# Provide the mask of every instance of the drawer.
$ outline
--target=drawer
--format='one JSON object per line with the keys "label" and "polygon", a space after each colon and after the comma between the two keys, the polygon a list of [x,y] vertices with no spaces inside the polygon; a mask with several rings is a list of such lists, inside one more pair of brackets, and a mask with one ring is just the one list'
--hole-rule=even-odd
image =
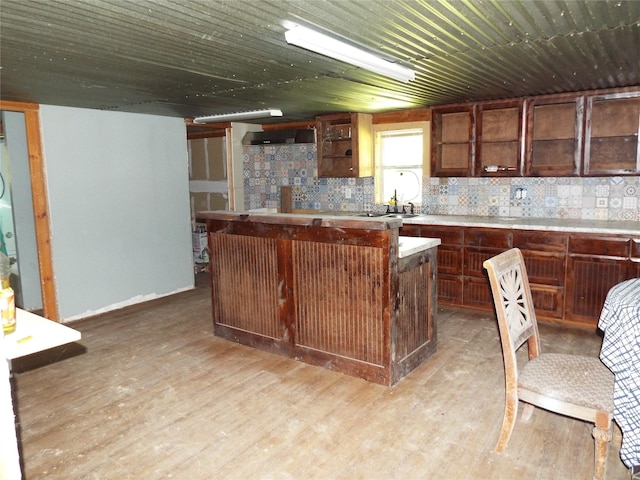
{"label": "drawer", "polygon": [[463,228],[459,227],[443,227],[426,225],[421,228],[421,236],[431,238],[440,238],[442,244],[457,245],[463,245]]}
{"label": "drawer", "polygon": [[543,251],[541,252],[565,253],[568,241],[568,236],[565,234],[543,233],[531,231],[518,231],[513,233],[513,246],[523,250]]}
{"label": "drawer", "polygon": [[577,235],[569,237],[569,254],[580,254],[600,256],[628,257],[630,252],[630,239],[626,237],[581,236]]}
{"label": "drawer", "polygon": [[411,225],[403,224],[399,231],[399,235],[401,236],[420,237],[421,235],[421,227],[417,225]]}
{"label": "drawer", "polygon": [[640,259],[640,239],[636,238],[632,238],[634,239],[631,239],[631,257],[635,259]]}
{"label": "drawer", "polygon": [[496,229],[482,229],[472,228],[465,231],[464,240],[465,245],[476,247],[488,247],[506,250],[512,247],[512,239],[513,235],[511,231],[507,231]]}

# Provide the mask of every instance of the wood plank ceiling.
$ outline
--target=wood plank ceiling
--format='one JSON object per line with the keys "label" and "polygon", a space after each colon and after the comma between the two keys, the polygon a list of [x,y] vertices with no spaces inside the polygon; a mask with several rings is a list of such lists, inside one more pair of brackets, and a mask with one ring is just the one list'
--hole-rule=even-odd
{"label": "wood plank ceiling", "polygon": [[[234,1],[188,0],[1,0],[0,5],[0,87],[1,99],[69,106],[187,117],[265,108],[282,108],[284,117],[276,121],[303,121],[322,113],[344,111],[376,112],[459,102],[640,85],[640,1],[524,1],[342,0],[256,0]],[[405,84],[287,44],[284,37],[285,28],[293,23],[310,27],[350,40],[417,70],[416,80]]]}

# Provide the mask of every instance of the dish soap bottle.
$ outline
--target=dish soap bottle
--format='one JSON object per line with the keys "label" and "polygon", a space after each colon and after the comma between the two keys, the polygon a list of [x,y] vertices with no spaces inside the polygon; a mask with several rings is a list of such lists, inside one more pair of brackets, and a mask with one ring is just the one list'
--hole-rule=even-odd
{"label": "dish soap bottle", "polygon": [[13,290],[10,285],[10,260],[4,253],[0,252],[0,316],[2,319],[2,325],[4,334],[6,335],[14,332],[16,327],[15,295]]}

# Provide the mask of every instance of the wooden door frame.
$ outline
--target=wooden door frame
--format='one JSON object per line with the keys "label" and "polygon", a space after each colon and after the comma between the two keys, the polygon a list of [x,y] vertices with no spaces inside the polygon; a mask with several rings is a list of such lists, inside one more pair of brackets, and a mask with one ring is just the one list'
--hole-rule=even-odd
{"label": "wooden door frame", "polygon": [[25,116],[25,122],[30,173],[36,241],[43,305],[43,316],[51,320],[58,321],[59,317],[52,261],[50,237],[50,229],[47,190],[41,139],[39,108],[38,104],[0,100],[0,110],[7,111],[22,112]]}

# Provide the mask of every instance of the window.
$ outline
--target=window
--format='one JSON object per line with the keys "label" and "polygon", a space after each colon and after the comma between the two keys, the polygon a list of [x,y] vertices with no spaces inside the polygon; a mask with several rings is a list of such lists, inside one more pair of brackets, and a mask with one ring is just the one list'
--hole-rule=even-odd
{"label": "window", "polygon": [[395,193],[399,205],[405,205],[410,202],[416,204],[421,204],[423,176],[428,175],[429,141],[429,122],[412,122],[397,124],[382,124],[374,126],[375,145],[374,150],[376,171],[375,176],[376,190],[375,194],[376,204],[389,204]]}

